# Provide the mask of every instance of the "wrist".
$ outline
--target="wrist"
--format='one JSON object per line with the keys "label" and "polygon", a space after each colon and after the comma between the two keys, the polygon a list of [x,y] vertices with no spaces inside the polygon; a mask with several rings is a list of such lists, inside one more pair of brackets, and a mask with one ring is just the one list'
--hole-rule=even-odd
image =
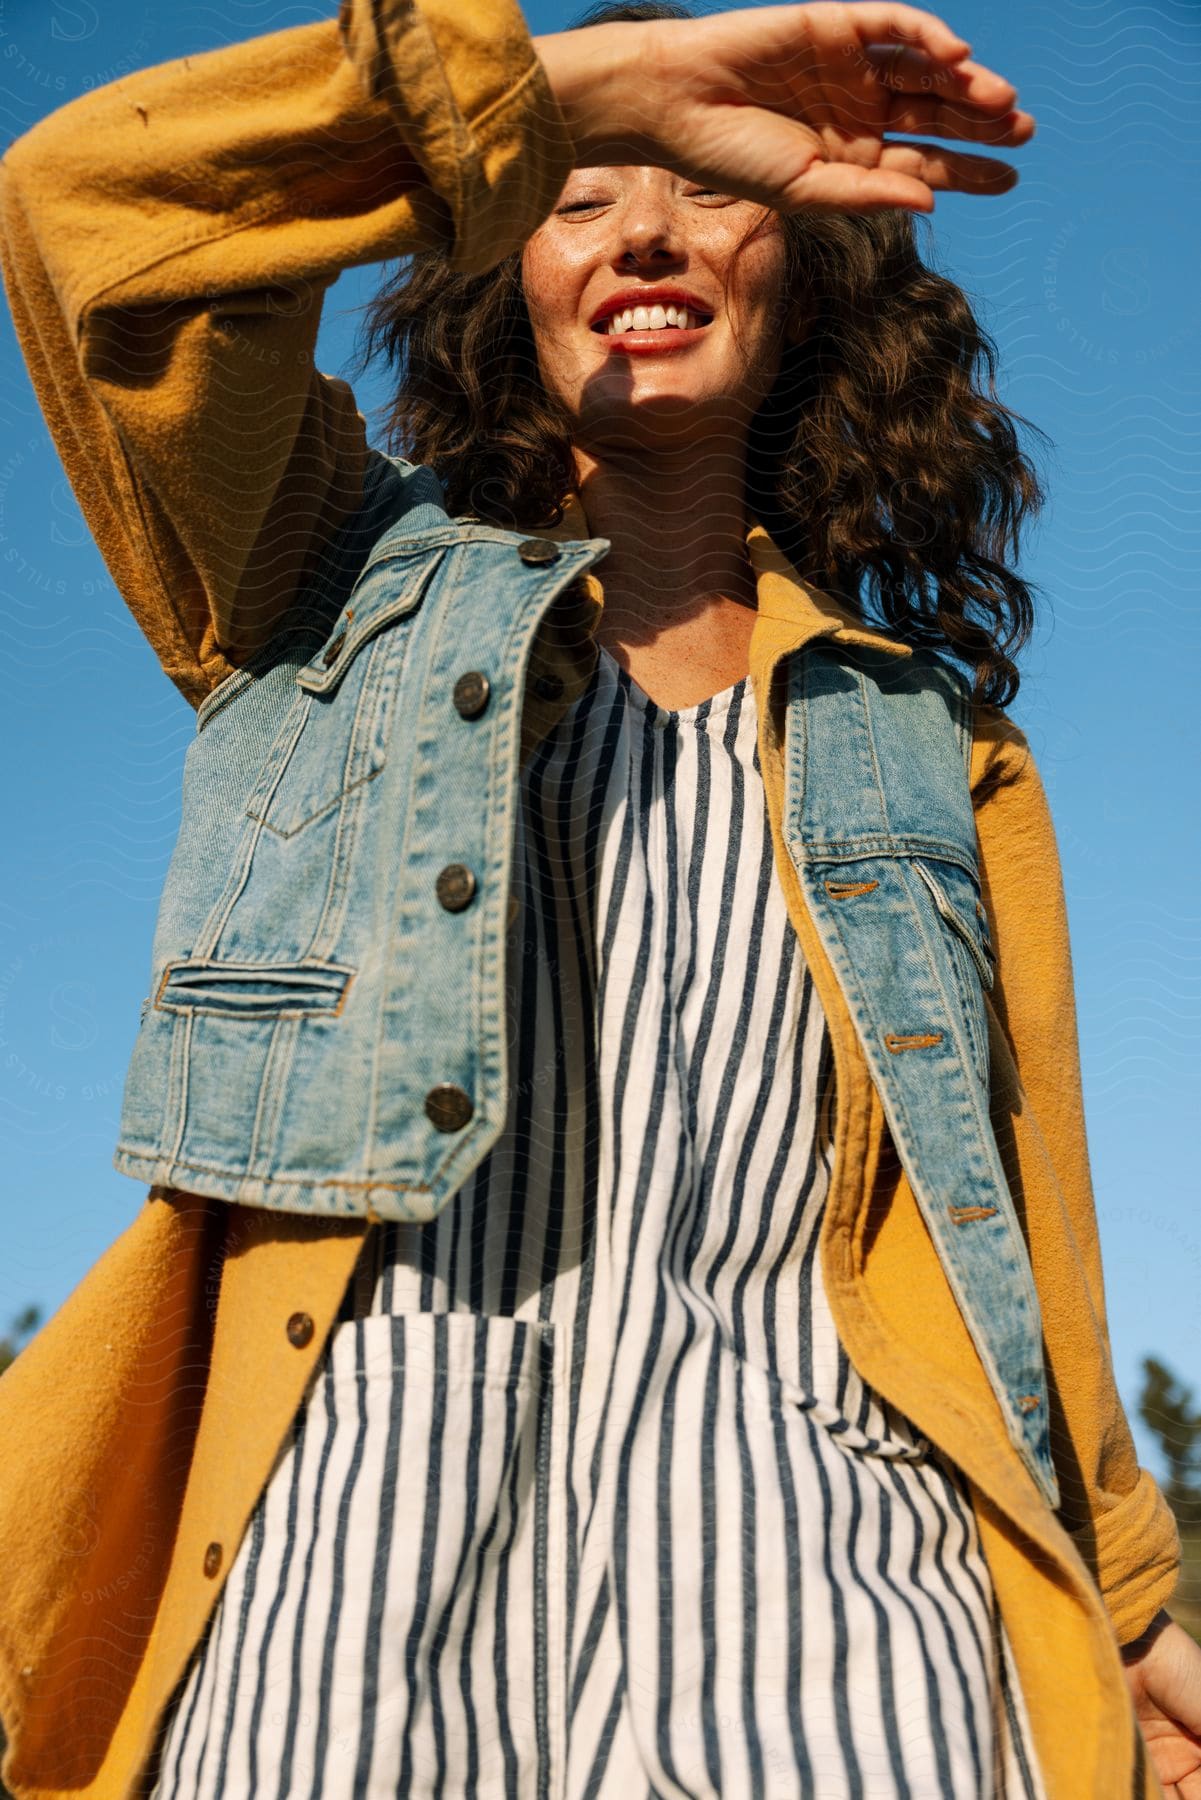
{"label": "wrist", "polygon": [[575,154],[575,168],[653,162],[653,146],[647,120],[653,109],[648,103],[648,51],[645,25],[622,21],[532,37],[532,43],[567,126]]}
{"label": "wrist", "polygon": [[1173,1623],[1171,1617],[1167,1610],[1161,1608],[1152,1619],[1143,1632],[1138,1638],[1120,1647],[1120,1652],[1124,1665],[1137,1661],[1146,1654],[1163,1630]]}

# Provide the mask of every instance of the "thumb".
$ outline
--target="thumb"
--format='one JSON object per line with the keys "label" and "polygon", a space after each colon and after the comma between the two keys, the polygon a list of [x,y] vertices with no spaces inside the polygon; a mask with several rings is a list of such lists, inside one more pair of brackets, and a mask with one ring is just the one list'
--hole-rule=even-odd
{"label": "thumb", "polygon": [[[666,154],[656,160],[687,179],[711,182],[723,191],[783,213],[818,208],[860,213],[906,206],[925,212],[933,211],[934,199],[930,186],[918,176],[891,167],[859,164],[849,158],[829,157],[815,131],[768,108],[711,108],[692,118],[686,130],[673,124],[664,134]],[[904,148],[912,161],[914,152],[908,147],[885,145],[882,152]]]}
{"label": "thumb", "polygon": [[846,212],[867,213],[901,207],[930,213],[934,207],[933,193],[926,183],[914,177],[883,168],[867,168],[841,161],[815,163],[787,186],[783,211],[831,209]]}
{"label": "thumb", "polygon": [[1201,1647],[1178,1623],[1174,1622],[1158,1636],[1149,1654],[1145,1677],[1146,1689],[1151,1699],[1180,1726],[1195,1737],[1201,1746]]}

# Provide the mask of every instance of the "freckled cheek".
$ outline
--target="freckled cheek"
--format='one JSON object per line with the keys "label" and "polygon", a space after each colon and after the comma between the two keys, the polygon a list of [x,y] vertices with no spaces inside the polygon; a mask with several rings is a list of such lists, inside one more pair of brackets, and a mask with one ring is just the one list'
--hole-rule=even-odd
{"label": "freckled cheek", "polygon": [[580,341],[581,308],[587,280],[554,245],[540,240],[537,234],[527,244],[521,265],[521,279],[534,342],[538,373],[544,387],[568,400],[582,387],[589,370],[587,347]]}
{"label": "freckled cheek", "polygon": [[552,329],[574,321],[578,314],[581,297],[586,285],[586,272],[575,267],[571,259],[558,252],[552,244],[539,242],[536,237],[527,244],[520,269],[527,306],[532,318],[537,314]]}
{"label": "freckled cheek", "polygon": [[539,376],[545,388],[566,400],[576,396],[583,387],[592,365],[587,346],[581,344],[572,319],[563,320],[557,319],[534,325],[534,342]]}

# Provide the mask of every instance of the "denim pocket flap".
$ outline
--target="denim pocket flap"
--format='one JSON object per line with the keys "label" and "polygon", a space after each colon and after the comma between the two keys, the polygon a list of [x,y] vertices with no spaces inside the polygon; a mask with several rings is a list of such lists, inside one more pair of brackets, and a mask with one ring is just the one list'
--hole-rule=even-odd
{"label": "denim pocket flap", "polygon": [[416,610],[444,553],[431,554],[428,550],[413,559],[393,557],[374,565],[355,587],[318,655],[296,672],[296,684],[312,694],[329,695],[336,689],[359,652],[377,633]]}
{"label": "denim pocket flap", "polygon": [[995,979],[995,959],[987,917],[977,881],[960,865],[949,861],[934,862],[915,857],[914,867],[931,894],[939,915],[964,943],[978,971],[984,987],[991,989]]}
{"label": "denim pocket flap", "polygon": [[328,963],[284,962],[270,964],[226,961],[204,958],[167,964],[155,998],[155,1009],[191,1013],[214,1013],[229,1018],[300,1016],[339,1012],[355,972],[350,967]]}

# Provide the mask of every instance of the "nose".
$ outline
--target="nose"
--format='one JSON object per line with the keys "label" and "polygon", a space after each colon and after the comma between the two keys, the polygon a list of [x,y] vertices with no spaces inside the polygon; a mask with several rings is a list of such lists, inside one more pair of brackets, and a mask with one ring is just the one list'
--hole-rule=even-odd
{"label": "nose", "polygon": [[684,258],[681,216],[670,195],[652,190],[637,189],[627,195],[625,203],[615,211],[617,244],[615,263],[624,268],[682,262]]}

